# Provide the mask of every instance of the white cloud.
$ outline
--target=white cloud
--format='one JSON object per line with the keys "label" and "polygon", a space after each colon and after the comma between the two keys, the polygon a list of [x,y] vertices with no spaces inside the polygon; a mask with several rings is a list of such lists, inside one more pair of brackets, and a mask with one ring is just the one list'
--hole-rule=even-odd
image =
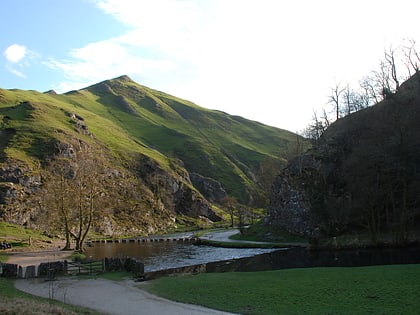
{"label": "white cloud", "polygon": [[53,88],[59,92],[64,92],[70,88],[74,89],[84,87],[90,84],[124,74],[131,75],[142,76],[148,73],[159,73],[166,72],[173,69],[174,65],[169,62],[144,58],[135,54],[129,54],[128,48],[112,39],[109,40],[92,43],[82,48],[75,49],[69,53],[72,59],[68,60],[57,60],[53,59],[44,63],[51,68],[60,70],[64,72],[68,81],[64,82]]}
{"label": "white cloud", "polygon": [[[355,82],[374,68],[381,57],[384,48],[389,41],[406,36],[416,39],[416,10],[404,10],[408,6],[415,6],[408,0],[396,7],[392,1],[375,1],[355,0],[351,2],[340,2],[329,0],[312,1],[244,0],[220,0],[204,1],[182,0],[95,0],[96,5],[107,14],[111,15],[127,27],[127,31],[119,36],[70,51],[70,60],[52,60],[49,65],[65,72],[68,80],[65,84],[74,86],[78,82],[94,82],[124,74],[130,75],[139,82],[192,101],[205,107],[218,109],[294,131],[302,129],[309,121],[313,109],[325,105],[326,97],[335,81]],[[383,21],[396,21],[387,24]]]}
{"label": "white cloud", "polygon": [[40,55],[33,51],[29,49],[25,46],[17,44],[13,44],[6,48],[4,52],[4,55],[6,59],[6,63],[5,68],[11,73],[21,78],[25,78],[27,77],[24,71],[28,69],[36,60],[40,58]]}
{"label": "white cloud", "polygon": [[18,63],[22,61],[27,55],[28,51],[26,47],[18,44],[13,44],[6,48],[5,52],[4,50],[4,55],[8,62],[14,63]]}

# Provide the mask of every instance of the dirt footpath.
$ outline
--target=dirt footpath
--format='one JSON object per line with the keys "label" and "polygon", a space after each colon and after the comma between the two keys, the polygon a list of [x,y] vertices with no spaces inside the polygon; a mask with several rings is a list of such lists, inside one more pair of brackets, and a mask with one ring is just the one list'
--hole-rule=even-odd
{"label": "dirt footpath", "polygon": [[7,263],[20,265],[20,266],[24,267],[32,265],[38,265],[42,263],[57,261],[62,261],[68,259],[75,252],[73,251],[49,250],[42,250],[44,251],[30,252],[7,252],[8,258]]}
{"label": "dirt footpath", "polygon": [[86,307],[100,312],[104,314],[133,315],[195,315],[203,315],[207,314],[220,315],[229,313],[214,310],[194,305],[185,304],[174,302],[151,294],[140,288],[148,283],[137,283],[132,280],[127,280],[118,282],[102,279],[92,279],[62,278],[56,281],[47,281],[40,279],[16,280],[15,283],[16,288],[34,295],[51,298],[70,304]]}

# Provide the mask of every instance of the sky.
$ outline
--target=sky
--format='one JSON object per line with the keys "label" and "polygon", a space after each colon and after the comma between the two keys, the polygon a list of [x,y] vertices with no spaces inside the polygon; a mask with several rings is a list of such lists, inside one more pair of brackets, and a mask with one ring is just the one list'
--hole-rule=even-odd
{"label": "sky", "polygon": [[301,132],[310,122],[314,110],[325,107],[332,87],[343,82],[357,85],[358,80],[377,68],[386,48],[398,46],[407,38],[420,43],[420,28],[418,24],[419,0],[389,0],[297,0],[293,1],[271,0],[11,0],[2,0],[0,15],[0,88],[46,91],[52,89],[59,93],[81,88],[122,75],[127,75],[140,84],[186,99],[206,108],[219,110],[294,132]]}

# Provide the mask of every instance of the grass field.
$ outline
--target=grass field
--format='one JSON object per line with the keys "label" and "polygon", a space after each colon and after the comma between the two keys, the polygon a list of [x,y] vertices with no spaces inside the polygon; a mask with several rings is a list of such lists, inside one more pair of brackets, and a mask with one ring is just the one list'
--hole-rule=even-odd
{"label": "grass field", "polygon": [[[4,240],[9,243],[12,244],[13,248],[29,248],[29,240],[31,240],[33,249],[34,248],[35,250],[37,246],[47,246],[47,244],[51,243],[52,239],[44,235],[39,231],[31,229],[26,229],[21,226],[5,222],[6,221],[0,221],[0,241]],[[0,252],[0,261],[2,260],[1,256],[7,255],[6,250],[4,253]]]}
{"label": "grass field", "polygon": [[291,269],[261,272],[204,274],[161,278],[151,282],[150,291],[163,297],[182,302],[203,305],[207,307],[243,314],[398,314],[419,314],[420,306],[420,265],[392,265],[388,266],[379,266],[344,268],[323,268]]}

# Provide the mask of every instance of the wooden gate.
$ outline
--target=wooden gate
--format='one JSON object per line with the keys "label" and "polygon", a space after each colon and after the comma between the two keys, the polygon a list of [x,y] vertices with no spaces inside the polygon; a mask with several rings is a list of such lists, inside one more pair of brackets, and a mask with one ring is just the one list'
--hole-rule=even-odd
{"label": "wooden gate", "polygon": [[102,260],[92,260],[90,261],[86,261],[68,262],[67,269],[67,273],[71,275],[92,274],[96,274],[103,273],[105,268],[104,265],[104,261]]}

